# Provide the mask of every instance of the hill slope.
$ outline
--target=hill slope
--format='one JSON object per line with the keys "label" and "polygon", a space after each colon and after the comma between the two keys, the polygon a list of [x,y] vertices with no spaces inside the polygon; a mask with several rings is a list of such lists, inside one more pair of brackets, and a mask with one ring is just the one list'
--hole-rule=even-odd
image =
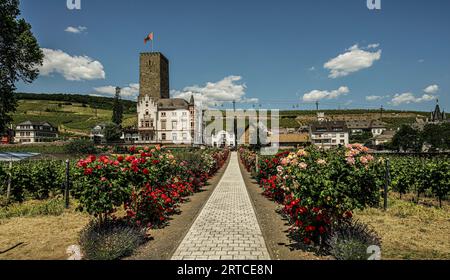
{"label": "hill slope", "polygon": [[[26,100],[19,100],[17,110],[13,116],[13,125],[15,125],[26,120],[37,121],[48,121],[53,125],[58,127],[61,133],[70,133],[80,135],[88,135],[93,127],[98,124],[104,122],[110,122],[112,117],[112,109],[97,109],[85,104],[59,101],[41,100]],[[136,113],[126,113],[124,116],[123,126],[130,126],[136,123]]]}
{"label": "hill slope", "polygon": [[[27,120],[36,121],[47,121],[59,127],[61,133],[70,133],[80,135],[88,135],[91,129],[96,125],[103,122],[110,122],[112,115],[112,110],[113,98],[103,97],[97,97],[85,95],[59,94],[41,94],[17,93],[18,105],[17,111],[13,116],[13,125]],[[280,127],[298,128],[302,125],[306,125],[316,119],[316,111],[280,111]],[[387,123],[390,128],[395,128],[405,123],[413,123],[417,117],[424,118],[429,116],[429,112],[421,112],[399,111],[388,110],[383,113],[382,120]],[[380,117],[380,112],[377,110],[371,110],[355,109],[353,110],[325,110],[326,117],[332,119],[376,119]],[[124,107],[124,118],[123,127],[137,125],[136,106],[136,102],[128,100],[121,100]]]}

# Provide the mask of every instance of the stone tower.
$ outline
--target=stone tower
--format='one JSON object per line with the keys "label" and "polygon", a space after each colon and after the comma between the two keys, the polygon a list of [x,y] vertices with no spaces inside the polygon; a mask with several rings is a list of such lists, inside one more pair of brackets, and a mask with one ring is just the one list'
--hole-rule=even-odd
{"label": "stone tower", "polygon": [[140,53],[140,92],[139,97],[144,97],[142,96],[149,95],[153,100],[165,99],[170,98],[169,89],[169,61],[162,53],[158,52],[153,52],[149,53]]}

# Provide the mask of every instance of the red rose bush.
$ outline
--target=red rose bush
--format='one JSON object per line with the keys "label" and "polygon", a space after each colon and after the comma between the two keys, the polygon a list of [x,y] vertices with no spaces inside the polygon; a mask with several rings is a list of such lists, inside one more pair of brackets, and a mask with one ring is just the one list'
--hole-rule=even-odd
{"label": "red rose bush", "polygon": [[73,194],[80,202],[79,210],[84,210],[98,219],[101,224],[113,215],[119,208],[123,207],[129,220],[138,225],[149,227],[156,227],[164,224],[170,215],[177,212],[180,204],[184,202],[186,197],[191,195],[205,185],[205,182],[223,166],[230,153],[226,150],[207,150],[200,152],[203,160],[194,162],[183,160],[182,153],[174,153],[169,150],[158,147],[152,148],[146,147],[142,148],[131,147],[127,155],[105,156],[96,157],[92,155],[84,159],[79,160],[77,164]]}

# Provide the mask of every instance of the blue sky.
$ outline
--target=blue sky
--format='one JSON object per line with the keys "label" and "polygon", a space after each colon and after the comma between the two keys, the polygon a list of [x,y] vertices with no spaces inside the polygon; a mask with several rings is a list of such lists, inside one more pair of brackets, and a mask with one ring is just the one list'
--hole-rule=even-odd
{"label": "blue sky", "polygon": [[133,99],[136,94],[139,80],[139,52],[150,51],[150,45],[144,45],[143,39],[150,31],[155,33],[154,49],[163,53],[169,58],[172,96],[188,97],[192,93],[211,105],[229,104],[229,100],[241,100],[240,107],[259,107],[289,109],[298,104],[300,109],[311,109],[315,100],[319,100],[321,108],[379,108],[382,104],[385,108],[432,111],[437,96],[443,109],[450,110],[450,37],[448,31],[450,24],[450,0],[381,0],[382,10],[368,10],[366,0],[252,1],[215,1],[179,0],[151,1],[81,0],[81,10],[68,10],[65,0],[21,0],[22,16],[32,24],[34,34],[48,56],[40,77],[31,85],[18,85],[18,91],[51,93],[56,92],[109,95],[115,85],[123,86],[125,98]]}

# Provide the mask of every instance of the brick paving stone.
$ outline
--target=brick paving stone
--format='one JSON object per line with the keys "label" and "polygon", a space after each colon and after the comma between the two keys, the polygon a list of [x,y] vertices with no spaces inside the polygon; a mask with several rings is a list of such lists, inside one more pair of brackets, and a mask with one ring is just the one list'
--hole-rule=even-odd
{"label": "brick paving stone", "polygon": [[173,260],[196,259],[239,259],[268,260],[270,257],[263,237],[243,179],[239,167],[237,153],[233,152],[228,166],[219,183],[172,257]]}

